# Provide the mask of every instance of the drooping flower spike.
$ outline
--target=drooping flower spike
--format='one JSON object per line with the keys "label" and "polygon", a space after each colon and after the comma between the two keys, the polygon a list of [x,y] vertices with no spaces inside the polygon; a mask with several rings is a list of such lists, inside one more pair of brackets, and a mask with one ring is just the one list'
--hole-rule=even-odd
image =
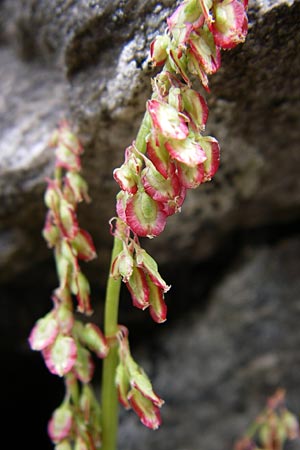
{"label": "drooping flower spike", "polygon": [[48,431],[50,437],[55,444],[56,450],[71,450],[75,441],[75,448],[98,449],[100,444],[99,423],[100,417],[98,404],[88,384],[92,379],[94,368],[92,353],[101,359],[107,356],[109,348],[106,340],[100,329],[92,323],[81,324],[74,316],[73,295],[77,298],[77,311],[88,315],[92,313],[89,282],[81,270],[80,261],[89,261],[95,258],[96,254],[92,238],[88,232],[80,228],[77,217],[77,207],[80,202],[89,200],[87,183],[80,174],[81,168],[80,156],[83,151],[81,143],[64,120],[53,136],[50,143],[55,150],[56,158],[56,168],[54,180],[48,180],[48,186],[45,195],[45,203],[48,209],[43,234],[50,248],[54,248],[59,284],[53,295],[53,310],[37,321],[29,336],[29,344],[33,350],[41,351],[46,365],[50,372],[61,377],[66,377],[66,392],[65,399],[61,406],[55,410],[49,422]]}
{"label": "drooping flower spike", "polygon": [[[202,183],[210,181],[219,167],[220,149],[217,140],[213,137],[204,135],[209,109],[203,96],[192,88],[192,76],[198,76],[204,88],[208,90],[208,75],[217,71],[221,65],[220,49],[233,47],[245,39],[247,28],[246,4],[239,0],[185,0],[167,21],[168,31],[165,35],[157,37],[150,46],[150,55],[154,66],[163,66],[162,71],[152,79],[153,95],[146,105],[147,111],[142,126],[144,143],[139,139],[126,149],[124,165],[114,171],[114,177],[121,189],[117,197],[117,213],[122,222],[126,224],[133,235],[137,237],[155,237],[162,233],[166,225],[168,217],[180,211],[185,199],[187,190],[196,188]],[[165,291],[154,283],[145,269],[136,262],[136,246],[124,240],[122,253],[116,258],[113,268],[113,276],[121,276],[130,291],[134,305],[142,309],[150,308],[151,315],[157,322],[165,321],[166,309],[163,297]]]}
{"label": "drooping flower spike", "polygon": [[141,246],[137,235],[131,231],[127,224],[119,218],[115,218],[110,221],[112,234],[123,242],[123,249],[116,257],[112,263],[111,272],[111,276],[117,280],[120,276],[126,285],[131,295],[133,305],[138,308],[144,310],[148,308],[151,316],[155,322],[161,323],[166,320],[167,307],[164,300],[164,295],[170,288],[159,273],[156,261]]}
{"label": "drooping flower spike", "polygon": [[153,390],[152,385],[148,377],[144,371],[133,359],[131,355],[128,338],[128,331],[126,327],[120,325],[118,334],[119,358],[119,362],[116,374],[116,382],[120,401],[126,409],[132,408],[139,417],[142,423],[147,427],[152,429],[156,429],[161,425],[160,408],[164,402]]}

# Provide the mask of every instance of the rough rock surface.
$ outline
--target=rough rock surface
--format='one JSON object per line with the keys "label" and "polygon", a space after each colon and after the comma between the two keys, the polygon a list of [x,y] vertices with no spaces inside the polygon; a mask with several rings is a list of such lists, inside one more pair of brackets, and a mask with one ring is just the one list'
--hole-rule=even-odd
{"label": "rough rock surface", "polygon": [[[271,247],[247,247],[234,261],[233,267],[223,278],[218,287],[212,291],[205,311],[199,307],[181,316],[177,322],[169,323],[158,337],[153,337],[147,351],[144,346],[140,345],[140,356],[137,348],[136,357],[140,357],[152,378],[156,390],[167,401],[162,409],[163,425],[159,431],[153,432],[144,429],[133,414],[126,413],[121,426],[121,442],[119,448],[123,450],[153,449],[172,450],[232,450],[234,441],[242,436],[247,428],[264,406],[267,396],[273,394],[278,387],[287,388],[288,406],[295,412],[300,411],[300,398],[299,381],[300,361],[299,354],[300,336],[298,323],[300,314],[300,282],[299,278],[300,254],[300,238],[287,239]],[[300,441],[288,448],[300,449]],[[194,281],[189,278],[189,285]]]}
{"label": "rough rock surface", "polygon": [[[124,149],[133,139],[141,119],[150,87],[146,61],[150,40],[165,27],[165,19],[171,9],[172,1],[109,1],[85,0],[64,2],[49,0],[3,1],[0,5],[1,30],[0,39],[1,138],[0,147],[0,262],[2,279],[12,278],[13,274],[50,255],[39,237],[45,211],[42,200],[45,175],[50,175],[53,167],[53,155],[47,147],[47,141],[57,121],[66,116],[70,119],[85,145],[84,167],[94,201],[82,214],[102,253],[100,265],[106,266],[109,247],[107,221],[114,213],[114,198],[117,188],[111,176],[113,168],[122,162]],[[300,2],[252,2],[250,9],[250,31],[246,44],[224,55],[222,71],[211,80],[212,94],[208,96],[211,112],[207,131],[219,139],[222,149],[222,164],[215,181],[190,193],[181,214],[170,219],[165,235],[148,244],[163,262],[175,257],[197,261],[211,255],[231,231],[238,228],[285,221],[299,217],[300,196],[299,181],[300,156],[298,151],[300,82],[299,74]]]}

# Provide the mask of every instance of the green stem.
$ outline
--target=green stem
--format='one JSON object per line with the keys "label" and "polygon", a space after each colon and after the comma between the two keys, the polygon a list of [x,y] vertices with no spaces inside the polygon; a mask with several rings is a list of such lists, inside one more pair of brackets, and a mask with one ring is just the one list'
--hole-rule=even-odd
{"label": "green stem", "polygon": [[[115,384],[116,370],[118,362],[118,349],[116,344],[111,339],[111,346],[108,356],[104,359],[102,377],[102,450],[116,450],[117,440],[118,418],[118,399],[116,386]],[[115,336],[118,330],[118,314],[121,279],[116,280],[109,276],[107,286],[105,303],[104,322],[104,330],[105,336],[109,338]],[[151,119],[148,112],[146,111],[135,141],[135,145],[141,153],[146,153],[146,139],[151,127]],[[119,253],[122,251],[122,241],[115,237],[114,242],[111,259],[111,264]]]}
{"label": "green stem", "polygon": [[[116,450],[117,440],[118,416],[118,399],[115,381],[116,370],[118,362],[118,347],[112,343],[108,356],[104,360],[103,364],[102,383],[102,450]],[[116,280],[109,276],[107,286],[104,317],[104,328],[105,336],[109,338],[115,336],[118,330],[118,319],[119,299],[121,283],[121,279]],[[114,237],[114,244],[111,259],[111,264],[122,249],[122,241]]]}

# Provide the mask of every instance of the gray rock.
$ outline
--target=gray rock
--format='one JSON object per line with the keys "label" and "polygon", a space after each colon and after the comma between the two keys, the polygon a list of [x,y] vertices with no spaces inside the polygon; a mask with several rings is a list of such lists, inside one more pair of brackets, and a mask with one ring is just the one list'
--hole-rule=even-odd
{"label": "gray rock", "polygon": [[[5,0],[0,3],[1,28],[0,41],[0,87],[1,91],[0,110],[0,227],[1,273],[1,279],[10,279],[18,272],[50,256],[39,236],[45,212],[42,199],[45,176],[50,176],[53,168],[53,152],[46,147],[49,137],[58,120],[65,116],[70,119],[85,145],[84,173],[89,181],[93,204],[82,209],[81,220],[95,238],[101,257],[95,267],[95,280],[101,270],[107,267],[110,244],[107,222],[114,213],[114,196],[118,189],[111,176],[113,168],[121,164],[124,149],[135,137],[150,90],[150,82],[146,63],[150,41],[165,27],[165,18],[174,7],[172,1],[107,1],[87,0],[62,2],[58,1]],[[223,55],[223,67],[211,81],[212,94],[208,97],[211,112],[207,131],[219,139],[222,149],[222,164],[214,181],[190,193],[180,215],[172,217],[163,236],[146,244],[162,263],[174,260],[198,261],[212,255],[233,230],[299,219],[300,194],[299,183],[300,156],[298,151],[300,82],[299,75],[300,1],[251,2],[249,35],[245,44]]]}
{"label": "gray rock", "polygon": [[[299,373],[300,365],[298,350],[300,343],[299,323],[300,309],[300,292],[299,269],[300,239],[284,240],[271,248],[264,246],[259,248],[249,247],[235,260],[232,267],[211,293],[206,310],[198,308],[181,316],[177,321],[169,322],[158,335],[151,338],[150,346],[140,343],[134,355],[151,374],[154,388],[167,402],[162,409],[163,426],[156,432],[145,430],[133,413],[126,412],[122,417],[119,448],[123,450],[153,449],[175,450],[231,450],[235,439],[242,437],[247,428],[264,406],[267,398],[279,387],[287,388],[288,407],[297,415],[300,409]],[[300,449],[300,441],[296,441],[291,448]],[[188,296],[181,301],[188,302]],[[195,276],[194,283],[198,284]]]}

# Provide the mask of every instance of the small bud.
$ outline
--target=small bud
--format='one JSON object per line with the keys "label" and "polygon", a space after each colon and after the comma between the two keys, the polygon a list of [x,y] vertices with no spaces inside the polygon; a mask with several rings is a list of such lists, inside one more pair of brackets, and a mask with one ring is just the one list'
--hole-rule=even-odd
{"label": "small bud", "polygon": [[74,366],[73,365],[73,370],[77,378],[83,383],[89,383],[91,380],[93,376],[94,370],[94,365],[89,351],[84,348],[80,345],[78,345],[77,348],[77,357]]}
{"label": "small bud", "polygon": [[126,223],[124,221],[117,217],[113,217],[109,222],[110,227],[110,231],[112,235],[113,236],[126,243],[127,243],[130,236],[130,229]]}
{"label": "small bud", "polygon": [[169,53],[170,56],[169,61],[171,66],[175,73],[179,73],[187,85],[191,84],[188,73],[187,68],[188,59],[186,58],[186,54],[183,54],[183,55],[179,57],[178,52],[175,48],[170,48]]}
{"label": "small bud", "polygon": [[[85,200],[87,203],[91,201],[89,196],[88,193],[88,187],[87,183],[83,178],[83,177],[76,172],[69,172],[66,174],[65,181],[65,189],[64,193],[65,195],[65,191],[71,191],[70,195],[72,195],[74,200],[76,203],[80,203],[81,201]],[[64,194],[65,198],[67,198],[66,194],[65,196]]]}
{"label": "small bud", "polygon": [[166,321],[167,311],[167,307],[165,301],[164,302],[163,290],[155,284],[155,283],[148,279],[149,293],[149,297],[150,309],[149,307],[150,314],[153,320],[158,323],[162,323]]}
{"label": "small bud", "polygon": [[79,229],[74,239],[72,239],[71,244],[72,248],[75,249],[78,258],[84,261],[90,261],[95,258],[96,258],[96,253],[93,241],[91,235],[86,231],[82,229]]}
{"label": "small bud", "polygon": [[60,233],[58,227],[54,224],[52,211],[48,211],[47,215],[46,216],[46,221],[43,229],[42,234],[44,238],[47,242],[50,248],[55,247],[55,246],[59,240],[60,236]]}
{"label": "small bud", "polygon": [[169,91],[168,100],[168,104],[175,108],[177,111],[182,112],[183,108],[182,97],[181,93],[181,89],[177,87],[174,87],[172,86]]}
{"label": "small bud", "polygon": [[134,306],[141,309],[146,309],[149,305],[149,288],[146,279],[145,275],[142,269],[134,267],[132,273],[132,274],[129,280],[126,284],[128,289],[130,292]]}
{"label": "small bud", "polygon": [[191,50],[192,49],[188,49],[187,52],[187,67],[191,74],[198,76],[198,77],[202,84],[204,88],[207,92],[210,92],[207,74],[206,73],[203,67],[197,59]]}
{"label": "small bud", "polygon": [[206,158],[203,164],[204,166],[204,177],[203,181],[210,181],[217,171],[219,166],[220,158],[220,150],[218,142],[214,137],[206,136],[202,136],[197,139],[197,141],[206,155]]}
{"label": "small bud", "polygon": [[92,351],[100,358],[104,358],[107,356],[109,349],[105,338],[103,334],[99,328],[95,324],[89,323],[84,326],[81,335],[80,333],[80,338],[81,342],[85,345]]}
{"label": "small bud", "polygon": [[162,278],[158,271],[158,267],[156,261],[143,249],[137,245],[135,247],[136,255],[136,259],[137,267],[141,268],[145,272],[147,273],[152,281],[156,285],[166,293],[170,288],[165,282]]}
{"label": "small bud", "polygon": [[58,334],[59,330],[58,324],[53,311],[52,311],[45,316],[37,321],[30,334],[29,339],[29,343],[32,350],[43,350],[54,342]]}
{"label": "small bud", "polygon": [[216,47],[213,36],[207,29],[203,28],[196,33],[191,34],[189,41],[191,51],[199,62],[207,74],[213,74],[220,68],[221,64],[221,58],[220,49],[217,45]]}
{"label": "small bud", "polygon": [[69,285],[71,272],[72,272],[72,264],[62,253],[62,252],[57,249],[55,253],[56,263],[57,270],[60,283],[60,289],[63,290]]}
{"label": "small bud", "polygon": [[170,72],[164,70],[160,73],[153,79],[152,80],[152,85],[154,93],[156,93],[158,98],[162,98],[167,96],[169,91],[172,84],[170,73]]}
{"label": "small bud", "polygon": [[153,404],[150,400],[142,395],[138,389],[132,388],[128,396],[130,404],[139,417],[142,423],[147,427],[154,430],[159,428],[161,424],[161,420],[159,408]]}
{"label": "small bud", "polygon": [[[49,436],[54,443],[57,443],[68,437],[71,431],[72,426],[73,422],[72,413],[68,404],[63,404],[55,410],[48,424],[48,432]],[[61,448],[69,448],[64,446]]]}
{"label": "small bud", "polygon": [[163,136],[167,138],[171,138],[179,140],[184,140],[187,136],[189,131],[184,119],[178,112],[174,107],[165,102],[161,102],[157,100],[149,100],[147,104],[147,108],[150,115],[153,123],[156,128],[161,132]]}
{"label": "small bud", "polygon": [[59,141],[62,143],[74,153],[74,154],[79,156],[83,153],[83,149],[81,144],[78,138],[75,133],[73,133],[70,126],[67,122],[68,121],[64,121],[60,124],[59,131]]}
{"label": "small bud", "polygon": [[61,228],[61,230],[65,237],[72,239],[76,236],[79,230],[79,228],[75,211],[72,205],[63,198],[62,197],[60,204],[59,213]]}
{"label": "small bud", "polygon": [[114,169],[113,174],[114,178],[119,185],[121,189],[127,192],[132,194],[136,193],[137,189],[137,184],[142,166],[142,162],[141,158],[136,155],[134,151],[134,146],[128,146],[125,152],[125,161],[120,168]]}
{"label": "small bud", "polygon": [[77,294],[78,306],[78,311],[85,314],[89,315],[93,312],[91,308],[90,301],[90,286],[88,281],[84,274],[80,271],[76,274],[76,282],[78,290],[76,296]]}
{"label": "small bud", "polygon": [[71,371],[75,363],[77,355],[77,350],[76,345],[74,339],[68,336],[58,335],[54,343],[43,350],[43,354],[45,362],[50,372],[59,376],[62,376],[66,374]]}
{"label": "small bud", "polygon": [[202,131],[204,130],[207,121],[208,115],[208,108],[205,99],[196,91],[190,88],[182,89],[182,96],[184,109],[191,119],[197,130]]}
{"label": "small bud", "polygon": [[119,185],[121,189],[125,191],[133,194],[136,193],[137,189],[136,178],[135,174],[133,173],[128,165],[129,164],[123,164],[120,168],[116,168],[113,172],[113,176],[115,180]]}
{"label": "small bud", "polygon": [[198,0],[188,0],[180,5],[175,11],[170,18],[167,19],[168,27],[172,35],[176,42],[176,45],[180,45],[185,44],[190,32],[193,30],[193,24],[196,23],[199,27],[202,22],[198,23],[201,18],[201,13],[202,11]]}
{"label": "small bud", "polygon": [[125,366],[121,363],[119,363],[117,367],[116,374],[116,383],[118,391],[118,396],[119,400],[123,406],[127,409],[130,409],[130,404],[127,397],[130,390],[129,374]]}
{"label": "small bud", "polygon": [[134,360],[130,358],[131,365],[129,365],[129,369],[130,385],[134,388],[138,390],[142,395],[153,403],[153,405],[160,407],[165,403],[161,398],[157,396],[153,390],[152,385],[147,375],[141,367],[136,364]]}
{"label": "small bud", "polygon": [[119,217],[122,221],[126,223],[126,215],[125,210],[127,201],[129,197],[129,195],[128,193],[124,191],[121,191],[117,194],[116,199],[116,211]]}
{"label": "small bud", "polygon": [[161,35],[157,37],[156,37],[154,41],[150,44],[150,54],[153,65],[154,66],[159,66],[163,65],[167,58],[167,49],[170,44],[170,39],[168,35]]}
{"label": "small bud", "polygon": [[84,422],[89,424],[91,412],[93,399],[93,393],[91,388],[89,384],[84,384],[82,388],[82,391],[80,397],[80,410],[83,412]]}
{"label": "small bud", "polygon": [[69,171],[76,171],[76,172],[81,170],[81,166],[79,157],[68,147],[64,144],[60,142],[59,142],[58,146],[57,146],[55,151],[56,155],[56,167],[61,167]]}
{"label": "small bud", "polygon": [[60,192],[56,182],[49,180],[48,182],[48,186],[46,190],[44,198],[45,204],[47,208],[53,211],[55,218],[57,214],[58,214],[60,202]]}
{"label": "small bud", "polygon": [[55,315],[58,323],[59,323],[60,331],[64,334],[66,335],[70,333],[73,327],[74,323],[74,317],[72,309],[66,302],[61,302],[57,307],[55,311]]}
{"label": "small bud", "polygon": [[119,253],[115,259],[112,264],[111,272],[111,276],[115,279],[122,277],[123,282],[127,283],[132,274],[133,268],[134,263],[132,255],[127,246],[124,246],[123,250]]}

